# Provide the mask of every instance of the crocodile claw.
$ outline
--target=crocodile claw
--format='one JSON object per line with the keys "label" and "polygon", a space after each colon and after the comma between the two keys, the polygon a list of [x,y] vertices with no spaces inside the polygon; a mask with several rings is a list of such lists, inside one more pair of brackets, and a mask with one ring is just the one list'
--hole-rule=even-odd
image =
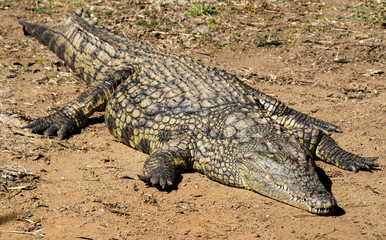
{"label": "crocodile claw", "polygon": [[175,172],[173,168],[168,168],[160,166],[150,172],[144,170],[142,175],[138,175],[139,179],[155,187],[160,187],[161,189],[165,189],[172,186],[174,183],[175,176]]}
{"label": "crocodile claw", "polygon": [[64,114],[60,112],[57,112],[53,114],[42,118],[40,118],[31,124],[21,127],[33,133],[42,134],[47,137],[57,135],[61,139],[67,138],[78,129],[74,120]]}
{"label": "crocodile claw", "polygon": [[378,167],[379,165],[379,164],[375,162],[373,162],[379,158],[377,157],[360,157],[356,159],[354,159],[356,160],[350,163],[346,166],[348,170],[352,171],[357,172],[362,169],[366,170],[370,170],[369,171],[375,167]]}

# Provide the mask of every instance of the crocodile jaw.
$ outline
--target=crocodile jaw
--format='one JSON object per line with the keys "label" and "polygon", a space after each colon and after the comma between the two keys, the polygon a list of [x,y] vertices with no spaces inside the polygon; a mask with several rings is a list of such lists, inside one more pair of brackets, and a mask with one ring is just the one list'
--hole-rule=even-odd
{"label": "crocodile jaw", "polygon": [[332,195],[325,190],[312,196],[301,196],[291,191],[289,187],[285,185],[278,185],[271,181],[264,182],[264,185],[256,181],[246,181],[249,188],[261,194],[279,201],[315,214],[322,215],[327,215],[332,213],[336,205],[336,201]]}
{"label": "crocodile jaw", "polygon": [[[249,168],[244,165],[241,170],[242,174],[241,175],[243,179],[245,187],[263,195],[312,213],[320,215],[327,215],[332,213],[336,205],[336,201],[332,194],[328,192],[318,178],[316,172],[310,175],[304,176],[298,176],[298,178],[304,178],[308,181],[299,181],[296,179],[293,183],[291,180],[284,182],[278,178],[278,176],[273,177],[264,169],[257,169],[255,163],[253,169]],[[290,174],[285,174],[283,180]]]}
{"label": "crocodile jaw", "polygon": [[269,139],[255,139],[258,141],[249,144],[247,150],[243,153],[239,162],[239,171],[245,187],[266,196],[288,204],[315,214],[324,215],[330,214],[334,209],[336,202],[331,193],[327,191],[325,187],[320,181],[314,167],[314,160],[307,150],[303,149],[295,139],[283,133],[279,136],[272,132]]}
{"label": "crocodile jaw", "polygon": [[[298,196],[294,196],[294,195],[285,185],[283,186],[275,185],[279,190],[283,192],[282,194],[281,192],[282,198],[278,201],[282,201],[288,204],[310,212],[315,214],[322,215],[327,215],[332,213],[336,205],[336,201],[334,197],[328,191],[323,191],[311,197],[303,198]],[[290,195],[289,200],[284,197],[284,195]]]}

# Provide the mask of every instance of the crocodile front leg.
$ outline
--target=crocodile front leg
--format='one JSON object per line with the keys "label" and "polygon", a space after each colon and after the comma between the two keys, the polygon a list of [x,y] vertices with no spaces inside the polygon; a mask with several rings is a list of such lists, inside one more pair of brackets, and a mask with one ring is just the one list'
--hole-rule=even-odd
{"label": "crocodile front leg", "polygon": [[331,137],[324,135],[316,148],[316,156],[322,160],[329,163],[333,164],[343,169],[357,172],[358,170],[363,169],[369,170],[379,165],[373,161],[379,158],[377,157],[362,157],[346,151],[341,148]]}
{"label": "crocodile front leg", "polygon": [[159,186],[163,189],[174,184],[175,177],[181,170],[188,169],[192,168],[191,163],[192,156],[190,156],[190,144],[184,139],[189,139],[188,137],[184,137],[167,143],[160,148],[156,150],[146,159],[143,170],[143,174],[138,176],[141,180],[150,184],[154,186]]}
{"label": "crocodile front leg", "polygon": [[310,127],[308,128],[297,128],[287,129],[287,131],[295,137],[299,142],[315,156],[324,161],[346,170],[355,171],[355,172],[361,169],[369,170],[379,165],[373,161],[377,159],[377,157],[362,157],[344,150],[328,135],[327,135],[317,127]]}
{"label": "crocodile front leg", "polygon": [[108,75],[108,79],[102,82],[98,85],[81,94],[76,100],[69,103],[56,112],[48,116],[39,119],[34,122],[33,123],[23,127],[24,128],[34,133],[42,133],[46,136],[56,135],[61,139],[68,137],[83,127],[89,117],[96,111],[104,109],[108,100],[118,85],[131,75],[131,70],[120,70]]}

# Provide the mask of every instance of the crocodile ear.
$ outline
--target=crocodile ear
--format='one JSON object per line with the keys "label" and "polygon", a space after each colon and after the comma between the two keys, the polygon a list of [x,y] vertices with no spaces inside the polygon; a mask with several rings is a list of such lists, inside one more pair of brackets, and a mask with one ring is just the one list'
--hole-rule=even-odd
{"label": "crocodile ear", "polygon": [[278,147],[271,141],[267,139],[268,140],[264,140],[261,142],[261,146],[265,148],[265,152],[266,151],[270,153],[277,153],[278,151]]}
{"label": "crocodile ear", "polygon": [[256,146],[256,151],[259,152],[269,154],[274,154],[280,151],[280,147],[275,142],[268,139],[266,139],[262,141]]}

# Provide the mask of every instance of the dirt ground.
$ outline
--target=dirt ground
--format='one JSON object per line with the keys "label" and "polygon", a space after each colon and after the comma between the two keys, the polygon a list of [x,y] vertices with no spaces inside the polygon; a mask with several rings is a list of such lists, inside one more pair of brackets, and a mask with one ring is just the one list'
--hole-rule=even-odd
{"label": "dirt ground", "polygon": [[[214,7],[194,8],[194,1],[24,1],[2,0],[0,7],[0,239],[266,239],[386,239],[385,138],[385,99],[386,6],[383,1],[224,1],[220,2],[208,1]],[[87,88],[55,55],[30,36],[24,36],[18,20],[42,23],[52,23],[67,16],[69,11],[80,7],[99,18],[99,24],[169,52],[190,56],[206,65],[215,66],[235,74],[252,86],[283,101],[291,107],[317,118],[339,125],[345,132],[332,135],[344,149],[365,156],[378,156],[379,170],[374,171],[348,172],[318,161],[317,165],[324,170],[326,184],[330,186],[340,208],[331,216],[317,216],[246,190],[228,187],[213,181],[198,173],[184,173],[177,190],[164,192],[145,185],[137,177],[147,156],[114,140],[103,123],[103,114],[95,114],[81,133],[61,141],[56,138],[46,138],[21,131],[18,127],[55,111]]]}

